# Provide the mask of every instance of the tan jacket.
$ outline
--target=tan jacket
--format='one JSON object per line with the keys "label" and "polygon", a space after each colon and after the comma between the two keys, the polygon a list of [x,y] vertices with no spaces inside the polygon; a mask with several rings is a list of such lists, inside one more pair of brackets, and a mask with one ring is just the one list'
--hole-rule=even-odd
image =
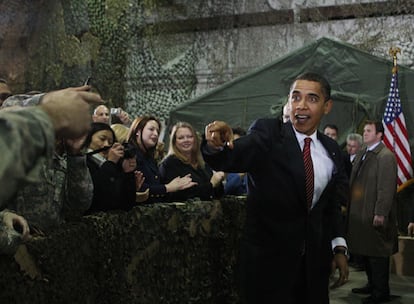
{"label": "tan jacket", "polygon": [[[395,156],[382,142],[373,150],[367,152],[364,160],[362,160],[365,150],[359,152],[355,159],[350,179],[351,191],[351,200],[349,208],[347,241],[351,253],[369,256],[383,257],[390,256],[398,250],[398,242],[396,218],[397,165]],[[381,215],[385,216],[385,223],[384,227],[373,227],[373,221],[374,215]]]}

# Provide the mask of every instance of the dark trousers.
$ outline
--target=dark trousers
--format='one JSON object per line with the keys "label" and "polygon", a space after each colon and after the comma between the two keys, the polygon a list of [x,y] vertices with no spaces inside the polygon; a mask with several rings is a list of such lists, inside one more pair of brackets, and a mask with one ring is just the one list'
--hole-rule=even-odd
{"label": "dark trousers", "polygon": [[240,265],[239,274],[240,294],[243,304],[276,304],[280,303],[287,304],[325,304],[329,303],[328,290],[329,276],[318,273],[313,273],[313,283],[312,288],[308,288],[309,280],[307,276],[305,256],[295,255],[286,253],[281,249],[273,249],[262,247],[249,243],[242,242],[242,246],[240,254]]}
{"label": "dark trousers", "polygon": [[387,297],[390,295],[389,282],[389,273],[390,257],[371,257],[365,256],[364,258],[367,276],[368,280],[368,284],[372,289],[371,295],[374,297]]}

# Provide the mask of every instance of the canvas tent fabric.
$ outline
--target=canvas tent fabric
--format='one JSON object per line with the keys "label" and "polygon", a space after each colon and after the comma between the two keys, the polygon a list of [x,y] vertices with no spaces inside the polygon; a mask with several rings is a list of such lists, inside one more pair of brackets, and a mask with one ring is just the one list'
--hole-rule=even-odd
{"label": "canvas tent fabric", "polygon": [[[339,128],[339,143],[344,143],[348,133],[360,130],[362,124],[365,119],[382,119],[383,114],[389,91],[393,64],[391,56],[389,60],[372,55],[349,44],[326,38],[322,38],[316,41],[296,50],[261,68],[231,81],[203,95],[184,103],[171,111],[169,121],[170,126],[178,121],[185,121],[190,123],[202,134],[205,125],[214,120],[222,120],[233,126],[239,126],[247,129],[254,120],[263,117],[271,117],[279,113],[287,99],[290,84],[297,75],[303,72],[316,72],[326,77],[332,86],[332,96],[334,103],[331,113],[324,117],[320,127],[328,123],[335,123]],[[414,141],[414,70],[399,65],[399,89],[411,146]]]}

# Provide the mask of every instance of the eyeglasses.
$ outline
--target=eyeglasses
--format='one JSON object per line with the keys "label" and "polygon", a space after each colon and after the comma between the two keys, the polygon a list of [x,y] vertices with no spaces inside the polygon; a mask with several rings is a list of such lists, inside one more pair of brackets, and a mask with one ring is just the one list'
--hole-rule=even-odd
{"label": "eyeglasses", "polygon": [[3,101],[7,99],[7,98],[11,96],[11,94],[9,93],[0,93],[0,100],[4,100]]}

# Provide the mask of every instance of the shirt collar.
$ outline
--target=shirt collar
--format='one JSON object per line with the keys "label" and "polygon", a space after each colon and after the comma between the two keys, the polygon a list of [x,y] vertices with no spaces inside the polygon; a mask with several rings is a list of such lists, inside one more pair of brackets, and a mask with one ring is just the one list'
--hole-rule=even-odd
{"label": "shirt collar", "polygon": [[368,147],[367,146],[367,151],[372,151],[382,142],[380,141],[376,143]]}
{"label": "shirt collar", "polygon": [[303,144],[305,138],[310,137],[314,143],[317,141],[317,131],[315,130],[311,135],[307,135],[299,132],[292,126],[295,133],[297,139],[299,143]]}

